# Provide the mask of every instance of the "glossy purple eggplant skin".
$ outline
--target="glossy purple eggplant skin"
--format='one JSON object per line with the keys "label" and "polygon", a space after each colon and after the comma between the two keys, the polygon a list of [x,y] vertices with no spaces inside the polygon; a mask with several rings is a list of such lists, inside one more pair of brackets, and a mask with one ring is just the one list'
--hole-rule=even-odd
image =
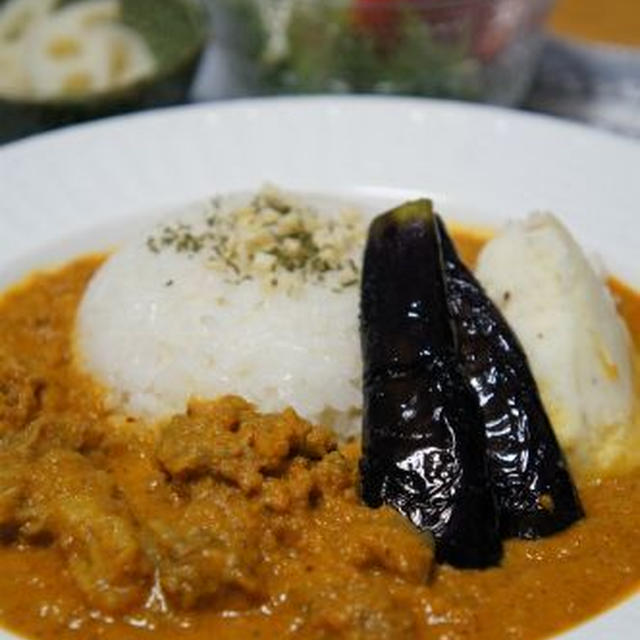
{"label": "glossy purple eggplant skin", "polygon": [[489,298],[478,281],[460,259],[441,219],[437,218],[445,268],[445,281],[450,315],[456,327],[458,354],[465,375],[476,394],[486,433],[488,458],[492,484],[499,508],[501,534],[505,537],[536,538],[549,535],[564,529],[583,517],[584,512],[565,460],[543,405],[525,353],[518,340],[499,310]]}
{"label": "glossy purple eggplant skin", "polygon": [[462,568],[485,568],[499,563],[502,553],[496,504],[490,487],[484,430],[475,395],[464,378],[456,360],[455,339],[445,296],[444,272],[437,228],[430,201],[420,200],[402,206],[376,218],[370,226],[364,261],[361,301],[361,340],[364,365],[363,446],[360,468],[362,498],[368,506],[390,505],[406,517],[420,530],[430,532],[435,539],[437,560]]}

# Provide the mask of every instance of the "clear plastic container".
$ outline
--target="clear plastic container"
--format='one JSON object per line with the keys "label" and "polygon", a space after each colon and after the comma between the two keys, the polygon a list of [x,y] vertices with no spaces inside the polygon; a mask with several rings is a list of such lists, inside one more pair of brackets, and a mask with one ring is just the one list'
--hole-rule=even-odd
{"label": "clear plastic container", "polygon": [[338,92],[371,92],[436,96],[510,104],[520,102],[529,87],[542,42],[542,25],[554,0],[216,0],[216,29],[219,43],[236,59],[236,71],[242,74],[249,91],[256,94]]}

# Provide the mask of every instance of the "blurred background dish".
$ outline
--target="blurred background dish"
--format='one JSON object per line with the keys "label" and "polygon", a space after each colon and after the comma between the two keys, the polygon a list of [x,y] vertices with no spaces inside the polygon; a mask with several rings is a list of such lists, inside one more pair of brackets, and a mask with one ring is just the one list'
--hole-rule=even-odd
{"label": "blurred background dish", "polygon": [[[323,93],[373,93],[423,95],[494,103],[566,117],[640,137],[640,3],[623,0],[374,0],[0,0],[0,143],[62,125],[113,114],[171,104],[263,95]],[[82,27],[74,26],[73,16],[116,6],[118,16]],[[59,34],[73,37],[54,44],[52,58],[48,38]]]}
{"label": "blurred background dish", "polygon": [[34,0],[0,0],[0,142],[56,126],[132,110],[182,102],[186,99],[207,35],[204,5],[196,0]]}
{"label": "blurred background dish", "polygon": [[629,0],[560,0],[549,21],[550,29],[531,91],[525,102],[526,108],[578,120],[617,131],[622,134],[640,137],[640,3]]}
{"label": "blurred background dish", "polygon": [[482,101],[510,105],[520,102],[528,90],[542,44],[542,25],[553,0],[218,0],[216,14],[219,43],[233,57],[249,91],[256,94],[341,92],[412,94]]}

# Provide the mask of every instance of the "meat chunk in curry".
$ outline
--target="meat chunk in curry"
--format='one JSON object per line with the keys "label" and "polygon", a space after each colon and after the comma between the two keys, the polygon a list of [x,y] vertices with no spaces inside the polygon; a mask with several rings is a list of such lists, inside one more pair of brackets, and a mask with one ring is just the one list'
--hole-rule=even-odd
{"label": "meat chunk in curry", "polygon": [[[564,533],[538,542],[508,541],[500,569],[464,572],[433,564],[432,543],[390,508],[368,509],[357,493],[357,444],[339,445],[328,430],[312,425],[291,411],[266,416],[237,396],[190,404],[189,410],[152,429],[125,415],[113,415],[104,407],[102,390],[73,364],[73,322],[79,299],[101,258],[87,257],[53,273],[36,275],[0,299],[0,619],[18,633],[47,640],[149,638],[160,640],[219,638],[373,639],[494,640],[507,628],[515,639],[538,640],[604,608],[638,585],[640,570],[639,474],[582,480],[580,488],[589,517]],[[640,297],[620,289],[623,306],[636,335],[640,335]]]}
{"label": "meat chunk in curry", "polygon": [[[110,613],[126,612],[144,604],[153,589],[161,593],[166,605],[176,610],[212,609],[241,611],[276,605],[284,599],[307,614],[300,625],[339,633],[358,625],[375,637],[413,630],[413,621],[395,605],[390,581],[423,586],[429,579],[433,559],[430,541],[417,533],[396,512],[386,508],[373,512],[361,504],[356,492],[356,456],[340,450],[332,432],[304,421],[290,409],[280,414],[260,414],[244,400],[231,396],[210,402],[192,402],[187,413],[174,416],[155,437],[141,438],[125,423],[116,423],[106,415],[99,419],[38,412],[4,437],[0,445],[0,457],[7,462],[0,472],[0,525],[7,535],[28,544],[52,546],[64,557],[71,577],[89,605]],[[338,612],[335,599],[346,589],[355,602]],[[133,485],[129,463],[138,459]],[[16,376],[18,392],[25,383]]]}

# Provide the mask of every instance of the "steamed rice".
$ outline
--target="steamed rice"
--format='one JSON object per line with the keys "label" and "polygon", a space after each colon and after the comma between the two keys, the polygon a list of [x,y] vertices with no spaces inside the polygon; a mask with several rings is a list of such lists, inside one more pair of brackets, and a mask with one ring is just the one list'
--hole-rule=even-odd
{"label": "steamed rice", "polygon": [[[327,202],[320,203],[321,212],[269,188],[254,199],[216,201],[193,207],[142,235],[114,254],[93,278],[80,307],[77,324],[77,351],[83,365],[109,389],[109,403],[115,408],[137,416],[160,418],[185,409],[190,397],[212,398],[224,394],[240,394],[267,412],[291,406],[307,418],[335,426],[346,435],[358,429],[357,413],[361,403],[360,379],[361,367],[358,339],[358,267],[364,239],[364,223],[354,209]],[[294,268],[280,255],[274,264],[273,248],[265,231],[273,227],[283,233],[275,239],[284,247],[288,240],[300,238],[313,243],[323,269],[312,269],[308,261]],[[215,218],[216,241],[228,250],[221,258],[207,238]],[[296,243],[287,244],[295,254]]]}

